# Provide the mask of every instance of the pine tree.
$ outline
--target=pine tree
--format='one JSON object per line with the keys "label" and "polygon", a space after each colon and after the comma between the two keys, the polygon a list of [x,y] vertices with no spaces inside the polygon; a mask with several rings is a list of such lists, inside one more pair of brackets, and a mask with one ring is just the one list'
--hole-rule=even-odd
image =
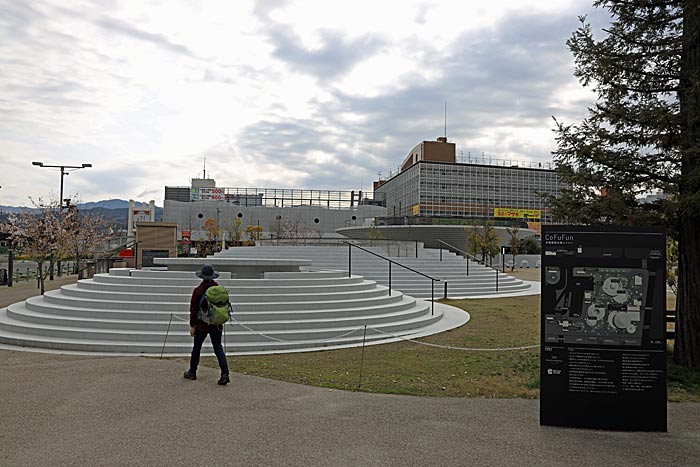
{"label": "pine tree", "polygon": [[[690,295],[700,290],[700,155],[698,151],[700,109],[699,105],[700,9],[697,0],[596,0],[593,6],[606,9],[612,16],[611,26],[603,30],[605,37],[598,40],[585,17],[580,17],[581,25],[566,42],[575,58],[575,75],[584,86],[592,86],[597,95],[597,102],[589,110],[588,116],[579,125],[566,125],[556,120],[557,148],[553,153],[561,176],[572,185],[559,199],[552,200],[554,217],[588,224],[667,225],[671,236],[678,239],[679,265],[676,334],[674,360],[684,366],[700,368],[700,301]],[[654,190],[662,191],[668,198],[645,204],[639,202],[639,196]]]}

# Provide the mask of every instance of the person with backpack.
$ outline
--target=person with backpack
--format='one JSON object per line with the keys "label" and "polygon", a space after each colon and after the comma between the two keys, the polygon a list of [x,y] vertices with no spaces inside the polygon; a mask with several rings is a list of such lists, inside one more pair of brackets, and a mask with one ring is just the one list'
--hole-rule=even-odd
{"label": "person with backpack", "polygon": [[228,365],[222,342],[223,323],[227,321],[230,314],[230,305],[226,289],[213,280],[220,276],[211,265],[205,265],[195,274],[203,280],[193,291],[190,303],[190,335],[194,337],[194,343],[191,355],[189,370],[183,374],[185,379],[196,380],[196,373],[200,358],[201,347],[208,334],[209,336],[221,370],[221,376],[217,383],[219,385],[225,385],[230,382]]}

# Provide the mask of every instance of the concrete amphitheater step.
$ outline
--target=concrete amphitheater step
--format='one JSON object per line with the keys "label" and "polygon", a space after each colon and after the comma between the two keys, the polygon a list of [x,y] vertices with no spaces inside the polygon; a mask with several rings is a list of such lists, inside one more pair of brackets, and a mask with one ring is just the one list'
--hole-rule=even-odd
{"label": "concrete amphitheater step", "polygon": [[[429,276],[446,281],[455,287],[448,287],[448,295],[461,297],[472,295],[507,293],[514,291],[526,291],[531,287],[527,283],[502,273],[498,274],[499,290],[495,290],[495,270],[470,260],[468,265],[464,258],[449,251],[418,248],[418,258],[410,256],[389,258]],[[275,258],[297,258],[310,259],[312,263],[311,269],[336,269],[342,271],[348,271],[348,247],[295,246],[267,246],[261,247],[230,249],[215,255],[221,257],[231,256]],[[352,255],[352,274],[358,274],[384,285],[388,285],[388,266],[385,260],[356,249]],[[418,297],[430,297],[430,280],[426,281],[421,287],[415,273],[395,265],[392,269],[392,288],[413,294]],[[370,251],[384,255],[382,247],[369,247]],[[468,266],[469,275],[465,274]]]}
{"label": "concrete amphitheater step", "polygon": [[[117,354],[137,354],[157,356],[163,352],[167,355],[189,355],[192,349],[191,337],[189,342],[172,343],[170,337],[162,342],[147,342],[135,343],[131,341],[112,341],[108,342],[96,340],[82,339],[51,338],[7,332],[0,335],[0,343],[25,348],[37,348],[51,351],[64,352],[82,352],[112,355]],[[225,336],[225,346],[227,354],[245,355],[310,351],[358,346],[364,341],[369,345],[393,340],[386,335],[369,330],[365,338],[362,329],[358,327],[350,336],[337,337],[331,340],[322,339],[293,342],[279,342],[271,339],[265,342],[254,342],[250,343],[232,342]],[[205,341],[201,351],[203,355],[213,355],[213,350],[209,341]]]}
{"label": "concrete amphitheater step", "polygon": [[[170,313],[177,313],[189,307],[188,303],[122,302],[104,302],[100,300],[92,300],[73,298],[67,299],[45,294],[44,299],[51,303],[71,307],[77,307],[100,308],[106,310],[114,310],[118,311],[135,310],[146,312],[160,311]],[[291,309],[301,310],[315,308],[328,309],[345,308],[349,304],[342,301],[317,301],[309,300],[296,302],[292,305],[286,302],[274,302],[268,301],[241,303],[233,303],[233,307],[239,312],[274,311],[283,311]],[[380,304],[401,300],[401,292],[395,291],[391,296],[383,295],[379,297],[353,299],[352,305],[358,308],[376,306]]]}
{"label": "concrete amphitheater step", "polygon": [[[234,306],[234,317],[244,321],[253,320],[257,321],[287,319],[291,317],[302,319],[311,319],[319,316],[328,315],[330,320],[350,316],[360,316],[371,315],[375,313],[390,313],[408,309],[416,306],[412,298],[399,295],[395,295],[388,299],[369,307],[366,302],[357,303],[349,302],[334,308],[327,308],[319,305],[306,308],[295,304],[275,310],[265,308],[252,310],[243,306]],[[111,309],[67,306],[51,303],[47,303],[39,297],[33,297],[26,301],[8,306],[8,310],[18,306],[22,306],[29,310],[39,313],[69,316],[84,319],[115,319],[169,321],[171,314],[181,319],[189,319],[188,304],[184,303],[176,312],[166,311],[152,308],[143,310]]]}
{"label": "concrete amphitheater step", "polygon": [[[86,280],[82,280],[77,283],[77,289],[99,292],[142,293],[151,293],[155,291],[160,294],[190,295],[194,287],[175,285],[161,285],[156,288],[153,284],[141,285],[122,283],[118,284],[108,283],[102,283]],[[330,293],[337,291],[353,292],[373,289],[375,285],[374,281],[354,281],[350,283],[320,284],[305,284],[288,285],[288,282],[282,282],[274,286],[276,291],[282,294],[289,293],[302,293],[306,294],[317,293]],[[270,291],[262,282],[255,285],[244,285],[239,282],[233,282],[229,284],[218,284],[227,288],[231,296],[266,293]]]}
{"label": "concrete amphitheater step", "polygon": [[[413,335],[424,332],[433,333],[441,329],[442,311],[451,308],[416,299],[359,276],[335,270],[293,272],[267,272],[259,279],[237,279],[223,273],[219,281],[231,290],[234,322],[226,327],[232,350],[237,353],[282,352],[357,345],[361,338],[359,330],[369,325],[367,340],[376,343],[394,339],[384,333]],[[189,302],[192,290],[199,282],[190,271],[170,271],[160,268],[151,270],[112,269],[109,274],[98,274],[93,279],[83,280],[0,310],[0,343],[60,350],[116,353],[158,353],[166,336],[168,340],[165,351],[169,353],[189,353],[192,340],[189,333]],[[463,313],[450,312],[449,327],[466,322]],[[234,261],[226,266],[247,263]]]}
{"label": "concrete amphitheater step", "polygon": [[[233,318],[236,323],[240,323],[266,331],[292,330],[322,328],[340,326],[360,326],[365,324],[373,326],[402,319],[418,319],[429,313],[429,304],[425,303],[421,306],[415,306],[415,300],[405,298],[406,307],[395,309],[374,308],[371,314],[346,314],[342,316],[325,313],[319,313],[303,318],[293,313],[280,314],[272,318],[263,319],[259,316],[245,316],[236,313]],[[53,309],[51,313],[42,312],[29,308],[20,303],[7,308],[7,318],[24,323],[32,329],[36,325],[60,327],[105,330],[131,330],[137,328],[144,331],[162,331],[173,322],[168,314],[158,319],[154,316],[140,317],[134,320],[123,314],[108,317],[97,314],[87,319],[83,316],[57,315]],[[177,315],[176,325],[188,322],[189,314]]]}
{"label": "concrete amphitheater step", "polygon": [[[0,314],[0,342],[7,344],[63,350],[73,350],[97,352],[128,352],[157,353],[166,339],[166,328],[159,332],[127,330],[129,331],[99,330],[58,326],[46,326],[39,328],[27,328],[18,322]],[[250,326],[246,329],[234,323],[233,327],[228,325],[226,333],[229,349],[236,351],[255,351],[275,349],[286,350],[305,347],[310,348],[327,345],[341,345],[361,341],[364,326],[347,326],[315,329],[258,331]],[[426,317],[406,319],[389,323],[378,323],[371,326],[383,332],[396,335],[412,333],[417,329],[428,326],[441,318],[440,314]],[[184,326],[179,329],[175,328],[168,332],[166,350],[170,353],[188,353],[191,349],[192,339]],[[368,327],[367,336],[368,341],[387,338],[382,334]],[[261,341],[259,337],[264,337],[268,341]],[[358,336],[350,338],[351,333]]]}

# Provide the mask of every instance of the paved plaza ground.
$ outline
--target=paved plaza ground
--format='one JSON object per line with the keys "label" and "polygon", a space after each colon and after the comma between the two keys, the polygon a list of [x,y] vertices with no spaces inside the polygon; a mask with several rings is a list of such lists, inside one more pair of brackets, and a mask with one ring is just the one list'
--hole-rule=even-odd
{"label": "paved plaza ground", "polygon": [[624,433],[539,427],[537,400],[504,400],[457,398],[429,398],[346,392],[299,385],[235,374],[229,387],[216,386],[217,370],[201,367],[197,382],[182,379],[183,364],[172,361],[137,357],[77,357],[24,352],[0,351],[0,392],[1,396],[0,465],[15,466],[71,465],[107,466],[246,465],[499,465],[556,466],[573,464],[580,466],[620,466],[697,465],[700,461],[700,404],[669,404],[669,433]]}
{"label": "paved plaza ground", "polygon": [[[415,397],[347,392],[292,384],[234,373],[229,387],[216,386],[217,370],[201,367],[197,382],[182,379],[183,364],[170,360],[136,357],[99,357],[58,355],[0,350],[0,466],[88,465],[95,466],[261,465],[327,465],[434,465],[617,466],[700,465],[700,403],[668,404],[669,433],[628,433],[539,427],[537,400],[525,400]],[[0,287],[0,307],[36,294],[36,284],[25,283],[11,289]],[[75,276],[47,283],[50,289],[75,280]]]}

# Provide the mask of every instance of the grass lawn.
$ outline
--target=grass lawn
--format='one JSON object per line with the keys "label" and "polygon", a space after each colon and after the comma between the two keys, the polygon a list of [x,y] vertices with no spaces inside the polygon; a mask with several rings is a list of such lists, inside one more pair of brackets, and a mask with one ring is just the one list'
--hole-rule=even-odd
{"label": "grass lawn", "polygon": [[[230,358],[233,371],[291,382],[338,389],[409,395],[502,398],[537,398],[539,394],[539,348],[514,351],[465,351],[434,348],[407,342],[366,346],[362,362],[362,348],[356,348],[303,353],[240,357]],[[424,342],[461,347],[488,348],[527,346],[539,343],[539,296],[495,299],[449,300],[445,303],[467,310],[471,316],[469,323],[455,330],[420,339]],[[673,364],[669,356],[668,383],[670,401],[700,401],[700,373],[686,370]],[[214,356],[201,359],[204,365],[218,367]],[[362,374],[360,382],[361,360]]]}

